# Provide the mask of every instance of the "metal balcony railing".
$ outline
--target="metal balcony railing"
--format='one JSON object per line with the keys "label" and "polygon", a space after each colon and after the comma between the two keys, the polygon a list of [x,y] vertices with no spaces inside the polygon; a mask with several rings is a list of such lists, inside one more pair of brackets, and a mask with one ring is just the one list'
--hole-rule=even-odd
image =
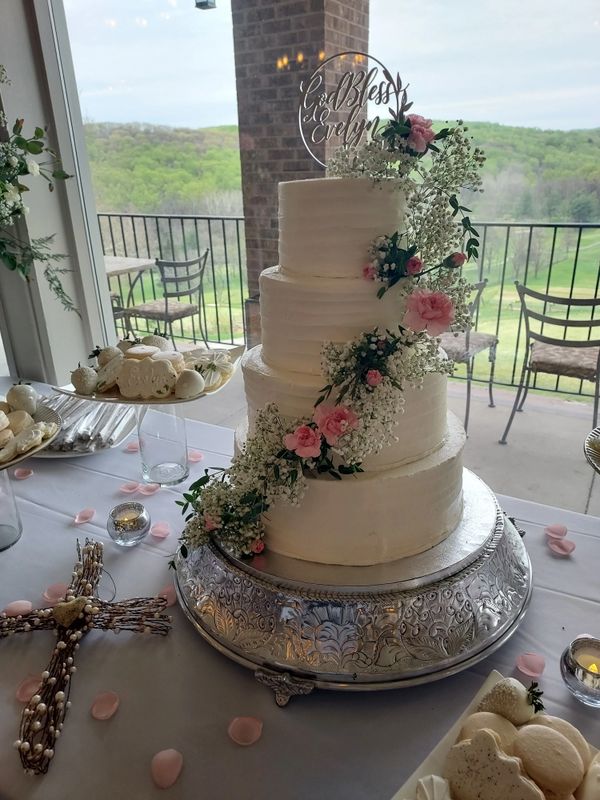
{"label": "metal balcony railing", "polygon": [[[600,288],[600,224],[496,222],[474,223],[480,234],[480,259],[465,266],[465,275],[474,282],[486,277],[489,283],[483,294],[475,324],[477,329],[496,334],[499,340],[494,384],[511,387],[517,385],[523,356],[524,334],[519,302],[513,281],[518,280],[542,292],[567,297],[596,297]],[[101,213],[98,217],[105,255],[175,259],[191,258],[209,246],[210,253],[204,287],[205,325],[210,341],[232,344],[243,342],[245,335],[244,301],[248,298],[243,217],[225,217],[186,215]],[[533,388],[582,396],[592,396],[593,384],[576,379],[539,375]],[[158,276],[150,270],[136,286],[132,302],[160,298],[162,294]],[[135,274],[110,278],[110,287],[124,304]],[[475,361],[474,380],[488,382],[489,366],[483,353]],[[197,340],[200,332],[191,320],[180,323],[181,339]],[[464,367],[457,367],[457,377],[464,377]]]}

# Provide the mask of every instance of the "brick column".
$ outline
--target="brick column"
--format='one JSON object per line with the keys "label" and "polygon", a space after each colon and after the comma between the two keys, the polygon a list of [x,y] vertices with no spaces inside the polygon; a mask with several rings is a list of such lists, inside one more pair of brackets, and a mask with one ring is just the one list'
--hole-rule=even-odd
{"label": "brick column", "polygon": [[[278,218],[277,186],[280,181],[324,176],[324,170],[310,157],[301,140],[297,124],[300,80],[309,76],[321,60],[337,52],[352,50],[366,52],[368,44],[368,22],[369,0],[232,0],[240,149],[245,226],[247,270],[250,297],[254,299],[247,310],[248,344],[254,344],[261,339],[255,299],[258,295],[258,277],[263,268],[278,263]],[[322,161],[327,158],[327,145],[322,143],[317,152]]]}

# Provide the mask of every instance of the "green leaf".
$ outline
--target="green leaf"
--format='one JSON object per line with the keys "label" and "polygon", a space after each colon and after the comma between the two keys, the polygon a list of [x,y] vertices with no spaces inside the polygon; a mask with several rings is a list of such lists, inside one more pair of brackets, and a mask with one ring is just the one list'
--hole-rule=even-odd
{"label": "green leaf", "polygon": [[35,130],[34,134],[35,138],[40,139],[44,138],[45,133],[43,129],[39,127],[36,127]]}
{"label": "green leaf", "polygon": [[61,168],[60,168],[53,170],[52,175],[55,179],[64,180],[71,178],[73,176],[69,174]]}
{"label": "green leaf", "polygon": [[378,290],[377,295],[378,299],[381,299],[384,295],[386,292],[386,288],[387,287],[383,286]]}
{"label": "green leaf", "polygon": [[27,148],[28,152],[34,155],[38,155],[42,153],[44,149],[44,146],[42,142],[35,140],[31,140],[27,142]]}

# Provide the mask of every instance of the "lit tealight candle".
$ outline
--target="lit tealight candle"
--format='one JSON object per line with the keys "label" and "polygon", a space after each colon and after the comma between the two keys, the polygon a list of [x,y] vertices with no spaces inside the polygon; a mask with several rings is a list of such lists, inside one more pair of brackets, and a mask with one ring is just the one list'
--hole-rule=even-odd
{"label": "lit tealight candle", "polygon": [[149,514],[141,503],[129,501],[117,506],[110,511],[107,526],[108,531],[112,539],[119,545],[128,547],[137,544],[146,536],[150,528],[151,522]]}
{"label": "lit tealight candle", "polygon": [[600,707],[600,640],[588,635],[582,635],[573,640],[564,652],[561,658],[561,672],[566,685],[576,698],[587,705]]}

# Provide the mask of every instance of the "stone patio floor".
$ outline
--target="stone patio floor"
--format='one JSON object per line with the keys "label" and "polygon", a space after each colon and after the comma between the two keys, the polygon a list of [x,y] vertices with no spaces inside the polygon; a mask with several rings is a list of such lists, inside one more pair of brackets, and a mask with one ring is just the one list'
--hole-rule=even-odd
{"label": "stone patio floor", "polygon": [[[592,403],[567,399],[560,395],[530,394],[523,413],[517,414],[506,446],[498,444],[509,415],[514,396],[511,390],[495,389],[496,408],[488,408],[487,387],[474,384],[473,389],[468,441],[465,449],[464,464],[486,481],[495,492],[600,517],[600,481],[583,456],[583,440],[592,427]],[[246,413],[242,376],[239,370],[228,386],[219,394],[187,406],[188,417],[234,429],[244,418]],[[449,384],[449,407],[462,419],[464,415],[465,383],[452,380]]]}

